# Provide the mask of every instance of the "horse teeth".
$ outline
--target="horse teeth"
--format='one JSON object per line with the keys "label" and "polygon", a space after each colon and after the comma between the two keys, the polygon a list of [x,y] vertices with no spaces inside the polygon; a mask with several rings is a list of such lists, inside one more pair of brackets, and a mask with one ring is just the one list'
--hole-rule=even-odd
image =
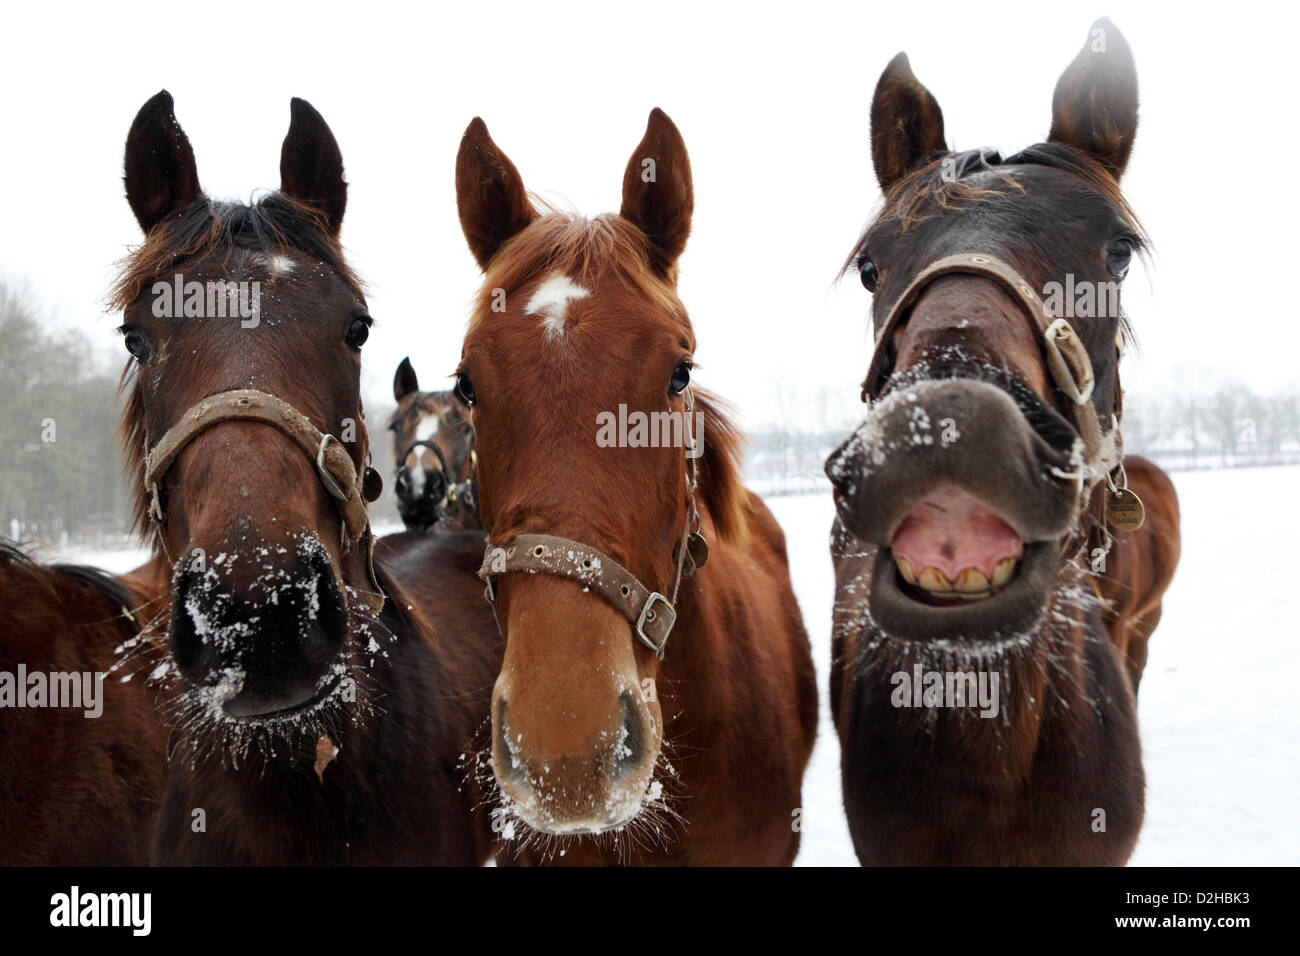
{"label": "horse teeth", "polygon": [[922,572],[919,578],[919,583],[921,587],[930,592],[943,593],[951,592],[954,586],[943,573],[934,567],[927,567]]}
{"label": "horse teeth", "polygon": [[989,579],[977,568],[970,567],[962,570],[954,584],[956,591],[972,594],[988,591],[989,586]]}
{"label": "horse teeth", "polygon": [[1006,558],[996,564],[993,574],[992,582],[992,586],[998,587],[1006,583],[1010,578],[1016,566],[1017,562],[1017,558]]}
{"label": "horse teeth", "polygon": [[907,559],[899,555],[894,554],[895,562],[901,575],[907,583],[913,585],[917,584],[917,579],[913,570]]}

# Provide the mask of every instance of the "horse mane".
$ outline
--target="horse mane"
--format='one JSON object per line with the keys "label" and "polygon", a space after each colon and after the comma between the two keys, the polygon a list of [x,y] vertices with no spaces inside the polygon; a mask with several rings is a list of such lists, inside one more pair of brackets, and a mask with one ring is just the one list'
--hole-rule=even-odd
{"label": "horse mane", "polygon": [[686,324],[685,311],[672,284],[654,272],[649,255],[649,241],[642,231],[619,215],[605,214],[592,218],[568,214],[543,206],[541,216],[504,244],[489,264],[469,325],[470,331],[490,313],[495,289],[503,289],[510,294],[532,281],[556,271],[591,285],[600,271],[609,270],[630,292],[648,297],[674,318]]}
{"label": "horse mane", "polygon": [[[141,243],[121,261],[107,300],[108,308],[119,312],[130,307],[151,285],[185,261],[221,253],[228,256],[238,250],[271,255],[298,252],[322,261],[362,296],[363,285],[346,260],[342,248],[320,209],[273,191],[250,203],[211,200],[202,196],[176,216],[156,225]],[[142,397],[135,378],[137,363],[128,360],[118,386],[118,397],[126,396],[118,432],[124,455],[124,469],[133,487],[133,529],[150,542],[155,534],[147,517],[148,495],[143,483],[143,461],[147,451]]]}
{"label": "horse mane", "polygon": [[732,420],[730,408],[718,397],[708,392],[692,388],[696,412],[701,415],[704,426],[702,454],[698,460],[698,494],[721,539],[744,545],[748,528],[749,494],[743,484],[741,460],[745,438]]}
{"label": "horse mane", "polygon": [[116,579],[103,570],[84,565],[72,564],[42,565],[14,542],[0,540],[0,567],[18,569],[40,585],[53,597],[62,603],[63,597],[56,586],[56,580],[61,576],[91,588],[103,595],[125,611],[132,607],[134,600],[128,589]]}

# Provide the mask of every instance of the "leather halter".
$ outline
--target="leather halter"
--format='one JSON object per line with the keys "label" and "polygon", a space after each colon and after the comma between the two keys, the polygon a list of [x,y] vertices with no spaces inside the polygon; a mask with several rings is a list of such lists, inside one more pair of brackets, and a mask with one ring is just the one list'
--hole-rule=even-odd
{"label": "leather halter", "polygon": [[[485,582],[485,595],[492,608],[500,633],[505,636],[497,610],[495,580],[499,575],[515,572],[542,573],[569,579],[596,593],[629,621],[638,640],[662,659],[667,640],[676,621],[676,604],[682,580],[707,562],[708,550],[701,531],[701,519],[695,503],[697,475],[696,458],[688,458],[686,524],[676,555],[676,570],[671,597],[651,589],[615,560],[597,549],[570,539],[544,534],[519,534],[504,545],[495,545],[489,540],[478,576]],[[693,410],[693,403],[687,388],[687,415]]]}
{"label": "leather halter", "polygon": [[383,607],[384,595],[373,570],[373,538],[366,503],[377,499],[382,490],[382,480],[374,469],[366,465],[360,478],[350,455],[336,436],[319,431],[302,413],[274,395],[250,388],[218,393],[193,404],[146,454],[144,464],[144,484],[150,496],[148,514],[166,551],[160,484],[182,450],[206,429],[227,421],[251,421],[273,426],[287,436],[315,463],[317,475],[341,515],[341,539],[345,553],[351,545],[359,545],[368,590],[363,590],[364,601],[376,615]]}
{"label": "leather halter", "polygon": [[885,342],[926,287],[940,276],[952,274],[971,274],[989,278],[1008,291],[1033,322],[1045,354],[1047,367],[1056,386],[1072,403],[1074,423],[1084,444],[1084,459],[1078,472],[1067,476],[1077,479],[1081,498],[1123,461],[1122,437],[1117,420],[1104,432],[1091,399],[1096,382],[1091,360],[1080,338],[1065,318],[1052,318],[1046,305],[1030,284],[1008,264],[986,254],[964,253],[938,259],[919,272],[891,306],[876,334],[873,358],[863,385],[863,399],[870,402],[884,386]]}

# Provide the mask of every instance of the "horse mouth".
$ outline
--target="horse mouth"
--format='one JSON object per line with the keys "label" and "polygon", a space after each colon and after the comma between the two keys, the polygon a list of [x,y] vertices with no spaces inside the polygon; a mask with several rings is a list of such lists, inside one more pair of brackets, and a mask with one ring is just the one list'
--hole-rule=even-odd
{"label": "horse mouth", "polygon": [[239,721],[254,724],[264,724],[302,717],[320,707],[335,694],[342,681],[342,670],[338,673],[332,673],[311,696],[302,701],[266,708],[264,702],[241,700],[242,695],[238,695],[223,702],[221,706],[224,716]]}
{"label": "horse mouth", "polygon": [[890,551],[905,587],[919,598],[941,606],[991,597],[1011,581],[1017,571],[1024,547],[1023,539],[999,513],[968,492],[951,485],[938,489],[916,504],[905,517],[891,539]]}
{"label": "horse mouth", "polygon": [[907,512],[885,547],[878,550],[870,594],[872,615],[890,635],[906,639],[942,639],[969,642],[1007,637],[1031,627],[1047,602],[1055,572],[1053,555],[1060,553],[1056,541],[1027,541],[997,509],[959,486],[945,485],[924,496]]}

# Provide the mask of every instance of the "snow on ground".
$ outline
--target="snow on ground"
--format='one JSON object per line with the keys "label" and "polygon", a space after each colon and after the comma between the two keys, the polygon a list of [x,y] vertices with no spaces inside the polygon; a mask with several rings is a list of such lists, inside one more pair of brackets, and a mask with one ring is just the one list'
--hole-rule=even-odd
{"label": "snow on ground", "polygon": [[[1290,503],[1300,487],[1300,466],[1173,474],[1181,505],[1183,545],[1180,566],[1164,602],[1162,621],[1153,636],[1139,696],[1139,719],[1147,781],[1146,821],[1131,865],[1300,865],[1300,730],[1295,681],[1300,608],[1292,556],[1300,524]],[[794,585],[813,647],[822,702],[820,736],[803,787],[805,807],[800,865],[855,864],[842,810],[838,742],[831,725],[827,701],[833,580],[828,543],[833,508],[828,490],[826,495],[767,499],[787,535]]]}
{"label": "snow on ground", "polygon": [[[1290,503],[1300,483],[1300,466],[1182,473],[1173,476],[1181,500],[1183,545],[1181,564],[1165,600],[1163,618],[1153,638],[1138,704],[1148,787],[1145,824],[1132,865],[1300,865],[1300,829],[1295,818],[1300,787],[1300,723],[1296,698],[1296,640],[1300,611],[1292,554],[1300,524]],[[833,580],[828,541],[834,507],[827,493],[767,499],[787,536],[794,585],[813,646],[821,698],[819,738],[804,783],[800,865],[856,865],[842,808],[838,746],[827,701]],[[145,551],[44,551],[42,559],[87,562],[119,574],[143,563]]]}

